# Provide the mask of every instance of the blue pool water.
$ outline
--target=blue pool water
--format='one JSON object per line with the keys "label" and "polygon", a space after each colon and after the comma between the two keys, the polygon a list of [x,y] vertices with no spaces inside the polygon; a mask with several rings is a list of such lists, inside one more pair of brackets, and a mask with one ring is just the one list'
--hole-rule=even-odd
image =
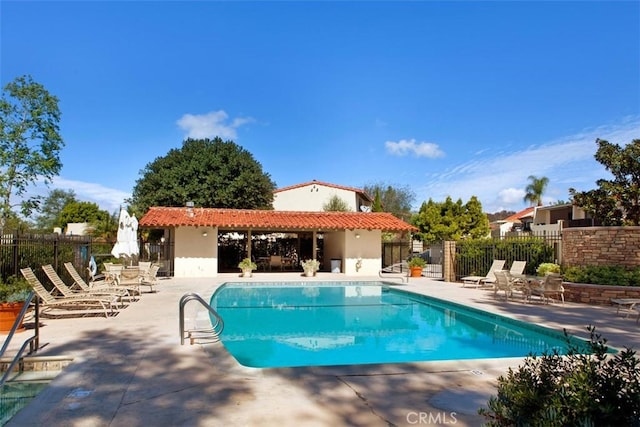
{"label": "blue pool water", "polygon": [[[395,289],[380,282],[307,282],[296,284],[288,283],[228,283],[219,288],[211,298],[211,305],[225,320],[225,329],[220,338],[225,347],[240,364],[253,368],[339,365],[492,358],[522,357],[556,349],[562,354],[567,351],[567,343],[562,333],[460,305]],[[583,341],[573,339],[577,344]]]}

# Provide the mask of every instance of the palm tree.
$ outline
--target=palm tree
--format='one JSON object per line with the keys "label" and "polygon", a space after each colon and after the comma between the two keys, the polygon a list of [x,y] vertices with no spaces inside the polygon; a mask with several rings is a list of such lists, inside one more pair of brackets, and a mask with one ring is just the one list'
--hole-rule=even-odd
{"label": "palm tree", "polygon": [[542,195],[544,192],[549,181],[547,177],[536,178],[538,177],[531,175],[527,178],[531,181],[525,188],[526,193],[524,197],[524,201],[529,202],[533,205],[542,206]]}

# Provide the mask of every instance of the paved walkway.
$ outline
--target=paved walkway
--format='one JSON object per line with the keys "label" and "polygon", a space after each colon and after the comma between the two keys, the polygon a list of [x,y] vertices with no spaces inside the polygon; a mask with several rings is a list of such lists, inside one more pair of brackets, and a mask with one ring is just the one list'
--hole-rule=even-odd
{"label": "paved walkway", "polygon": [[[476,412],[495,391],[496,379],[510,366],[516,367],[522,359],[475,360],[460,362],[441,362],[313,368],[273,369],[252,369],[239,366],[220,344],[180,346],[178,327],[178,301],[185,292],[197,292],[207,299],[222,282],[239,280],[235,273],[208,279],[169,279],[161,281],[157,293],[147,294],[113,318],[45,319],[41,332],[41,348],[37,355],[71,355],[75,360],[34,401],[10,422],[9,426],[234,426],[373,426],[440,425],[477,426],[484,420]],[[491,292],[420,278],[402,286],[411,290],[558,329],[566,328],[582,337],[586,335],[585,325],[595,324],[612,346],[640,348],[640,327],[634,320],[617,316],[614,307],[595,307],[568,303],[548,305],[495,301]],[[252,280],[301,280],[297,274],[258,274]],[[320,279],[345,279],[344,275],[320,274]],[[189,306],[188,316],[196,316],[195,308]]]}

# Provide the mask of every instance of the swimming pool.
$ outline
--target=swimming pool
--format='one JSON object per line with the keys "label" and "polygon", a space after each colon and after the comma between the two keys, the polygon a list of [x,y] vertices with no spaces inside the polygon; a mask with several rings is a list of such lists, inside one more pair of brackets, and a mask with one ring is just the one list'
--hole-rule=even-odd
{"label": "swimming pool", "polygon": [[[240,364],[251,367],[284,367],[413,362],[422,361],[522,357],[556,349],[561,353],[566,353],[567,343],[562,333],[464,306],[392,288],[383,282],[288,282],[284,283],[226,283],[215,292],[211,299],[211,305],[225,320],[225,328],[220,341]],[[583,342],[574,337],[573,343]]]}

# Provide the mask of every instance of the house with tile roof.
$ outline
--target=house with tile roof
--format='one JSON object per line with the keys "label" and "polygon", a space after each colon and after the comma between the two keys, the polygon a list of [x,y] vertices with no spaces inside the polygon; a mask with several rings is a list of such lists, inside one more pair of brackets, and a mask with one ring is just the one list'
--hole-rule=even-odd
{"label": "house with tile roof", "polygon": [[529,207],[505,218],[495,221],[492,233],[493,237],[502,237],[514,231],[531,231],[531,225],[533,218],[535,207]]}
{"label": "house with tile roof", "polygon": [[[382,232],[397,232],[410,234],[418,229],[388,213],[356,211],[352,212],[328,212],[308,210],[248,210],[187,207],[151,207],[138,223],[141,228],[164,230],[164,241],[171,252],[166,255],[170,264],[169,273],[176,277],[213,277],[224,271],[239,272],[237,264],[243,257],[249,257],[257,261],[270,256],[280,256],[297,260],[290,267],[290,271],[297,271],[299,260],[314,258],[321,260],[323,271],[341,272],[350,275],[377,275],[381,267],[382,257]],[[314,183],[320,192],[321,183],[313,182],[310,186],[305,184],[290,190],[304,189],[298,193],[300,205],[312,208],[312,203],[306,204],[302,195],[305,191],[311,193]],[[357,193],[356,189],[327,185],[321,186]],[[363,193],[357,196],[363,198],[361,206],[365,206],[366,197]],[[357,197],[353,205],[358,206]]]}

